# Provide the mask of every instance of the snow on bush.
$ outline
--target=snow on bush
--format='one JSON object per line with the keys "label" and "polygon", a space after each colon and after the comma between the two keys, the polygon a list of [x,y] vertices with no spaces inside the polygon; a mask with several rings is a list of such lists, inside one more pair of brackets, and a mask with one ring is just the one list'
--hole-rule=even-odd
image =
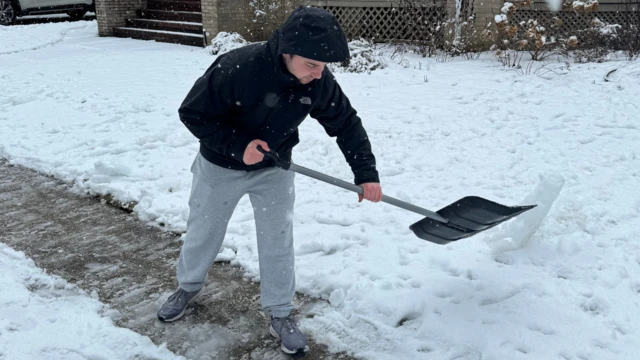
{"label": "snow on bush", "polygon": [[[617,48],[630,48],[626,46],[620,46],[623,29],[620,25],[604,23],[597,18],[590,15],[594,20],[589,27],[568,30],[560,16],[554,16],[549,19],[543,16],[537,16],[535,12],[527,14],[524,20],[515,14],[522,9],[528,12],[531,0],[513,2],[505,2],[501,9],[501,13],[494,16],[495,26],[497,30],[494,44],[491,48],[504,66],[518,67],[521,56],[518,52],[527,51],[533,60],[541,61],[554,55],[565,56],[573,55],[577,62],[603,62],[611,50]],[[579,16],[596,13],[598,9],[598,0],[553,0],[561,3],[563,11],[569,11]],[[493,35],[491,31],[487,31],[488,37]],[[628,39],[635,39],[633,33]]]}
{"label": "snow on bush", "polygon": [[617,35],[621,28],[622,28],[621,25],[615,24],[607,24],[601,21],[599,18],[596,17],[592,20],[591,25],[592,27],[597,29],[599,33],[606,36],[610,35],[613,36]]}
{"label": "snow on bush", "polygon": [[515,13],[516,7],[512,4],[514,3],[507,2],[506,1],[501,9],[501,12],[504,14],[512,14],[514,11]]}
{"label": "snow on bush", "polygon": [[589,28],[577,32],[576,37],[578,40],[574,49],[573,55],[574,61],[578,63],[597,62],[603,62],[607,60],[611,48],[615,48],[615,44],[620,26],[603,23],[599,18],[595,17],[591,22]]}
{"label": "snow on bush", "polygon": [[387,64],[383,57],[375,51],[373,43],[363,39],[358,40],[354,40],[348,43],[350,55],[350,57],[347,61],[337,64],[329,64],[330,70],[334,72],[370,73],[373,70],[385,68]]}
{"label": "snow on bush", "polygon": [[208,51],[213,55],[220,55],[230,51],[244,46],[249,43],[239,34],[234,32],[230,33],[226,32],[219,32],[216,36],[211,42],[211,45],[207,47],[207,51]]}
{"label": "snow on bush", "polygon": [[581,1],[573,1],[571,4],[572,10],[573,10],[579,13],[583,13],[596,12],[598,9],[598,5],[599,5],[597,0],[590,0],[585,2]]}

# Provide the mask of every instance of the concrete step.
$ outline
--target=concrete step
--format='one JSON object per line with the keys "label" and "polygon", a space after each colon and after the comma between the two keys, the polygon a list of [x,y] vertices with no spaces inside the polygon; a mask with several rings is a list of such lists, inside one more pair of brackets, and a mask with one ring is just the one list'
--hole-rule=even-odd
{"label": "concrete step", "polygon": [[194,46],[204,47],[204,35],[181,32],[168,31],[148,29],[128,27],[118,27],[114,29],[114,35],[117,37],[138,39],[141,40],[153,40],[161,42],[180,44]]}
{"label": "concrete step", "polygon": [[138,9],[136,12],[138,18],[152,19],[163,20],[180,21],[189,22],[195,22],[202,23],[202,12],[180,11],[157,10],[149,9]]}
{"label": "concrete step", "polygon": [[158,10],[181,11],[201,12],[201,6],[200,1],[182,1],[160,0],[147,0],[147,9]]}
{"label": "concrete step", "polygon": [[203,27],[201,23],[194,22],[174,21],[165,20],[147,19],[127,19],[127,27],[151,29],[156,30],[170,31],[177,32],[183,32],[197,34],[203,34]]}

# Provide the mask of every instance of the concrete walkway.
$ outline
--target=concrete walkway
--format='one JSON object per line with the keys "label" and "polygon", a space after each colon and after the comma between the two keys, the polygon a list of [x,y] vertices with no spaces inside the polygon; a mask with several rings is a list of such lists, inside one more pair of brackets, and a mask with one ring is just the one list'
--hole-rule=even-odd
{"label": "concrete walkway", "polygon": [[[171,324],[158,322],[155,315],[157,307],[176,288],[174,263],[178,256],[181,243],[178,236],[141,223],[134,217],[121,210],[102,204],[100,200],[76,195],[69,191],[69,185],[25,168],[10,165],[0,158],[0,241],[32,258],[38,266],[75,284],[89,292],[96,291],[102,301],[122,313],[116,323],[151,338],[156,344],[165,343],[171,351],[191,359],[286,359],[291,358],[279,351],[279,343],[268,334],[267,320],[258,310],[259,292],[257,284],[244,278],[242,270],[227,263],[217,263],[212,267],[206,291],[197,304],[188,310],[186,318]],[[309,350],[304,359],[352,359],[345,354],[329,354],[324,346],[317,344],[310,338]],[[300,317],[311,316],[312,299],[298,297]]]}

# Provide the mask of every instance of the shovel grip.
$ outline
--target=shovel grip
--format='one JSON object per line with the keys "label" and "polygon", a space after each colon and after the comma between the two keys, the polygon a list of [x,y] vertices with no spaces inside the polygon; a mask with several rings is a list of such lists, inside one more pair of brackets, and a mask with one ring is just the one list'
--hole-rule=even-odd
{"label": "shovel grip", "polygon": [[274,161],[276,166],[281,168],[285,170],[289,170],[291,163],[280,158],[278,154],[274,151],[267,151],[263,149],[259,144],[256,149],[263,154],[268,158]]}

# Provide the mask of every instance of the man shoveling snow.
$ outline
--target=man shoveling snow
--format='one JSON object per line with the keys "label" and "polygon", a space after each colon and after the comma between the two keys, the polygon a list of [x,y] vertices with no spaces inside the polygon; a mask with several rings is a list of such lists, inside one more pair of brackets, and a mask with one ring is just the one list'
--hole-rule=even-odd
{"label": "man shoveling snow", "polygon": [[192,167],[193,176],[187,232],[177,265],[178,290],[159,308],[158,318],[163,321],[174,321],[182,317],[188,304],[202,292],[208,271],[220,250],[229,220],[239,200],[248,193],[254,209],[260,262],[261,309],[271,317],[270,332],[281,340],[281,349],[289,354],[305,349],[306,338],[291,315],[295,286],[293,241],[294,173],[276,168],[258,149],[273,150],[289,160],[293,148],[299,141],[297,128],[308,115],[318,120],[330,136],[334,136],[355,176],[355,184],[363,188],[360,200],[380,201],[383,197],[375,162],[367,134],[349,101],[325,64],[347,60],[349,54],[346,38],[336,19],[324,9],[301,7],[292,13],[280,29],[264,44],[255,44],[221,55],[194,85],[179,110],[181,120],[200,141],[201,147]]}

